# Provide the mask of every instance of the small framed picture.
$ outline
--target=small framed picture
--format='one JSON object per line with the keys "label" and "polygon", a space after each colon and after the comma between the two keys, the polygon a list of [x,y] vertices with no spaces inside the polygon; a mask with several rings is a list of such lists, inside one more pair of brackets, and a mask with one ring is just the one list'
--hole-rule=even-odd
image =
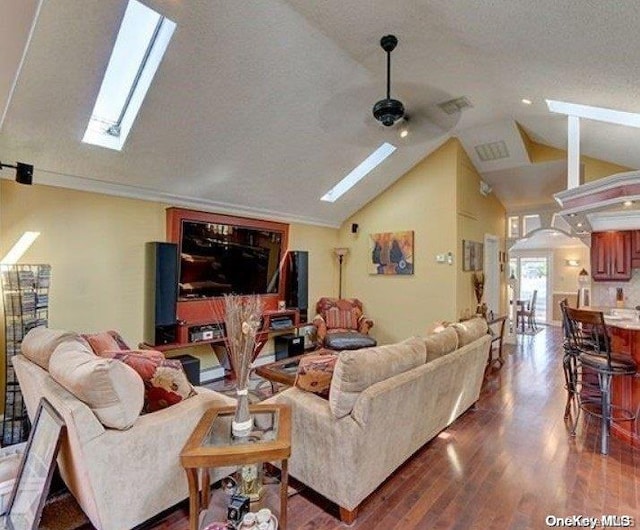
{"label": "small framed picture", "polygon": [[46,399],[42,398],[39,404],[24,455],[20,465],[17,478],[8,503],[7,511],[4,517],[6,526],[10,530],[34,530],[38,528],[43,508],[50,485],[53,472],[62,437],[66,431],[66,427],[62,418]]}

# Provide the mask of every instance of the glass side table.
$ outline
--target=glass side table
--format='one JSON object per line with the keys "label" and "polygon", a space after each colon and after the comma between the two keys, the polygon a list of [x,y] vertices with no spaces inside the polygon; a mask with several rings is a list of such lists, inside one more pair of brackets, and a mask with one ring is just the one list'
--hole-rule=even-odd
{"label": "glass side table", "polygon": [[198,530],[201,511],[210,507],[210,484],[209,467],[241,466],[251,464],[260,464],[277,460],[281,461],[279,529],[286,530],[287,520],[288,461],[291,451],[291,418],[290,409],[287,405],[273,404],[258,404],[249,406],[250,413],[254,419],[254,430],[247,438],[233,438],[231,431],[231,420],[235,412],[235,406],[215,407],[208,409],[203,415],[184,447],[180,455],[181,465],[185,468],[189,486],[189,508],[190,530]]}

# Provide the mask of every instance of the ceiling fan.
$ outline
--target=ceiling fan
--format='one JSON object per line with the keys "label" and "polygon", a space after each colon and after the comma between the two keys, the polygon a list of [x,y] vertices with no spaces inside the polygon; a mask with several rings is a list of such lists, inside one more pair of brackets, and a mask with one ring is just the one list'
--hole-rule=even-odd
{"label": "ceiling fan", "polygon": [[396,47],[398,43],[397,37],[393,35],[386,35],[381,38],[380,45],[387,55],[387,85],[386,98],[378,101],[374,105],[372,111],[374,118],[385,126],[390,127],[394,125],[397,121],[405,117],[405,108],[401,101],[390,98],[391,76],[391,53]]}

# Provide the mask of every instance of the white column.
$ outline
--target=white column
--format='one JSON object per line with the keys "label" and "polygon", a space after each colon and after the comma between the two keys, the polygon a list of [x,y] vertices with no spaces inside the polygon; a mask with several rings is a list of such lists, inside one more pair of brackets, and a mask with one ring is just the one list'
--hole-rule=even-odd
{"label": "white column", "polygon": [[580,185],[580,119],[576,116],[569,115],[568,118],[568,162],[567,189],[571,189]]}

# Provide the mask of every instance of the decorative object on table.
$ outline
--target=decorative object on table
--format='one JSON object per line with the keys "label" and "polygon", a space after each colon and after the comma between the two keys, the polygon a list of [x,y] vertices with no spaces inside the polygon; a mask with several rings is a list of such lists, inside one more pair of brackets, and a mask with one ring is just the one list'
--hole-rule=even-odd
{"label": "decorative object on table", "polygon": [[284,311],[286,308],[286,304],[284,300],[279,300],[278,303],[278,310],[280,311]]}
{"label": "decorative object on table", "polygon": [[476,312],[485,316],[487,307],[486,304],[481,305],[484,292],[485,277],[483,272],[474,271],[472,274],[472,283],[474,291],[475,296],[477,301],[477,308]]}
{"label": "decorative object on table", "polygon": [[377,275],[410,275],[414,274],[414,266],[413,262],[414,250],[414,231],[402,231],[398,232],[390,232],[370,234],[370,241],[371,261],[369,267],[370,274]]}
{"label": "decorative object on table", "polygon": [[255,463],[251,464],[246,464],[240,467],[240,478],[238,488],[238,493],[246,496],[253,502],[259,501],[262,497],[264,492],[263,481],[263,467],[262,463]]}
{"label": "decorative object on table", "polygon": [[236,494],[238,489],[237,481],[231,476],[228,476],[221,479],[221,488],[223,492],[226,496],[230,497]]}
{"label": "decorative object on table", "polygon": [[62,418],[46,399],[42,398],[39,403],[34,422],[8,505],[5,521],[9,529],[34,530],[38,528],[43,508],[52,478],[56,458],[66,427]]}
{"label": "decorative object on table", "polygon": [[48,292],[50,283],[51,265],[10,265],[2,264],[0,267],[4,306],[5,336],[5,398],[4,413],[0,443],[3,447],[26,441],[29,434],[29,423],[20,388],[11,363],[12,357],[20,352],[20,348],[23,337],[33,328],[48,325]]}
{"label": "decorative object on table", "polygon": [[345,247],[338,247],[334,249],[334,254],[338,257],[339,265],[339,294],[338,298],[341,299],[342,297],[342,270],[343,262],[345,257],[349,252],[349,248]]}
{"label": "decorative object on table", "polygon": [[477,271],[483,269],[483,243],[467,240],[463,240],[463,258],[462,263],[463,267],[463,271]]}
{"label": "decorative object on table", "polygon": [[245,514],[249,512],[250,500],[247,496],[236,494],[231,497],[227,510],[227,517],[228,521],[234,523],[236,526],[240,524],[243,519]]}
{"label": "decorative object on table", "polygon": [[245,437],[249,435],[253,426],[253,421],[249,413],[248,386],[248,379],[252,363],[259,345],[256,339],[261,325],[261,318],[263,310],[263,303],[259,296],[254,295],[244,296],[224,295],[224,302],[225,311],[224,318],[226,330],[225,345],[227,349],[229,361],[234,372],[236,380],[237,403],[235,416],[232,422],[232,432],[235,437]]}

